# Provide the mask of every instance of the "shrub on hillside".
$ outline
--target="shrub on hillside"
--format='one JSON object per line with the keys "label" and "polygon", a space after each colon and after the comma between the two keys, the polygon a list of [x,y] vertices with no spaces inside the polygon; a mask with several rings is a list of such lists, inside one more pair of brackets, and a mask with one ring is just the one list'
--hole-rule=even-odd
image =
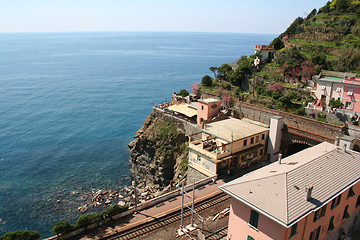
{"label": "shrub on hillside", "polygon": [[101,216],[112,216],[118,214],[119,214],[128,210],[128,206],[121,206],[117,204],[113,205],[103,212],[102,211]]}
{"label": "shrub on hillside", "polygon": [[202,79],[202,80],[201,84],[205,86],[210,87],[212,86],[213,80],[209,75],[205,75]]}
{"label": "shrub on hillside", "polygon": [[76,223],[75,227],[78,228],[87,227],[89,225],[98,221],[100,221],[100,215],[95,213],[88,213],[79,217]]}
{"label": "shrub on hillside", "polygon": [[22,230],[21,231],[9,232],[4,235],[0,237],[0,240],[36,240],[40,238],[41,236],[39,232],[38,231],[34,231]]}
{"label": "shrub on hillside", "polygon": [[185,97],[189,95],[189,93],[186,89],[182,89],[176,94],[181,96],[184,97]]}
{"label": "shrub on hillside", "polygon": [[64,222],[58,222],[54,225],[53,229],[53,233],[58,234],[56,235],[61,234],[62,234],[70,232],[70,231],[74,230],[74,226],[67,221],[62,221]]}

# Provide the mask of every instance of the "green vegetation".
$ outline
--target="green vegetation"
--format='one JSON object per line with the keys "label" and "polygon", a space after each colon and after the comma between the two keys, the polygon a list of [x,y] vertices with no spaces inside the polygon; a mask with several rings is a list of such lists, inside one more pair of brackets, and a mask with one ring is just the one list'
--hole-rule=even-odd
{"label": "green vegetation", "polygon": [[201,85],[202,84],[204,86],[211,87],[213,83],[213,79],[208,75],[205,75],[202,79]]}
{"label": "green vegetation", "polygon": [[0,237],[0,240],[36,240],[40,238],[41,236],[39,232],[37,231],[33,231],[23,230],[21,231],[9,232]]}
{"label": "green vegetation", "polygon": [[56,235],[67,233],[72,231],[76,228],[73,227],[75,226],[71,224],[67,221],[62,221],[64,222],[59,222],[54,225],[53,229],[53,233],[58,234]]}
{"label": "green vegetation", "polygon": [[189,93],[186,89],[182,89],[176,94],[181,96],[184,97],[185,97],[189,95]]}
{"label": "green vegetation", "polygon": [[[78,218],[75,225],[72,224],[67,221],[59,222],[54,225],[53,229],[53,233],[58,234],[56,235],[63,234],[64,234],[87,226],[96,222],[98,222],[105,218],[113,216],[117,214],[119,214],[128,210],[128,206],[120,206],[116,204],[110,207],[104,211],[100,214],[94,213],[87,213],[83,215]],[[0,236],[0,240],[4,240],[6,239],[2,239]],[[8,240],[7,237],[6,240]]]}

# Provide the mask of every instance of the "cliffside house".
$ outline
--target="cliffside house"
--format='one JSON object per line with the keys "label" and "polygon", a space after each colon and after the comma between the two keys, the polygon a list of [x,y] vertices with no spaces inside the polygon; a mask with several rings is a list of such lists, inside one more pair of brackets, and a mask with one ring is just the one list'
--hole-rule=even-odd
{"label": "cliffside house", "polygon": [[232,118],[206,124],[200,133],[190,136],[189,149],[189,167],[205,176],[211,176],[218,174],[226,173],[228,169],[242,168],[262,159],[266,151],[266,145],[268,137],[269,129],[265,124],[245,119],[240,120],[240,119]]}
{"label": "cliffside house", "polygon": [[261,51],[262,55],[261,58],[261,62],[266,61],[268,59],[272,59],[274,55],[275,50],[276,51],[273,46],[267,45],[262,45],[256,44],[254,50],[255,48],[255,53],[258,53],[256,52]]}
{"label": "cliffside house", "polygon": [[355,226],[359,226],[360,200],[360,153],[325,142],[283,159],[279,158],[278,161],[259,169],[221,186],[220,189],[231,196],[230,213],[228,227],[228,239],[257,239],[261,240],[272,239],[310,240],[327,239],[342,239]]}
{"label": "cliffside house", "polygon": [[197,105],[197,124],[201,126],[204,121],[210,120],[218,115],[220,111],[221,105],[221,100],[210,98],[206,99],[199,99]]}

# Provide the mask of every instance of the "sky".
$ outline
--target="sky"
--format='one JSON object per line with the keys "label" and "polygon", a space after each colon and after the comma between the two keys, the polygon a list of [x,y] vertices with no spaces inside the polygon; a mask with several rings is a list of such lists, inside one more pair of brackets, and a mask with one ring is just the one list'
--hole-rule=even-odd
{"label": "sky", "polygon": [[170,31],[193,32],[223,32],[277,34],[282,33],[293,21],[297,17],[306,17],[314,8],[318,9],[326,4],[327,0],[216,0],[96,0],[0,0],[0,32],[61,32],[94,31]]}

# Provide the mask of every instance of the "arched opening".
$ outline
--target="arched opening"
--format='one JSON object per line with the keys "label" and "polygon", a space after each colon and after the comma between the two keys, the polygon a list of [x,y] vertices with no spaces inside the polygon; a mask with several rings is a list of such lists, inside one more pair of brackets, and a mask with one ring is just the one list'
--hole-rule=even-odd
{"label": "arched opening", "polygon": [[283,152],[283,157],[286,157],[294,154],[312,146],[313,145],[311,145],[307,143],[292,143],[283,148],[282,154]]}

